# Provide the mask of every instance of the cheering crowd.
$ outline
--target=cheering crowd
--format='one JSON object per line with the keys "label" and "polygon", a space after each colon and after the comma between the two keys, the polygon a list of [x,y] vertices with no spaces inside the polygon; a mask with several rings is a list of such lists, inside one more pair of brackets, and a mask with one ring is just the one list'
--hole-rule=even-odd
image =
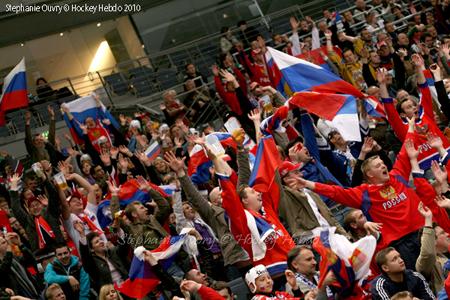
{"label": "cheering crowd", "polygon": [[[449,257],[450,207],[449,170],[450,130],[450,6],[447,0],[422,1],[418,4],[378,0],[355,0],[356,9],[340,13],[323,10],[324,19],[316,24],[309,16],[302,20],[291,18],[292,35],[273,34],[271,41],[265,41],[256,29],[241,21],[237,35],[223,27],[217,66],[212,66],[215,90],[227,108],[224,129],[207,123],[191,128],[208,106],[213,91],[203,85],[207,74],[200,74],[192,63],[186,66],[185,87],[188,95],[182,103],[174,90],[165,91],[160,107],[165,117],[164,124],[143,113],[113,119],[98,97],[92,96],[95,113],[83,119],[66,103],[60,108],[73,135],[66,135],[67,147],[55,133],[55,111],[49,106],[49,131],[46,137],[31,130],[32,112],[25,112],[25,146],[33,165],[22,172],[13,153],[0,152],[2,179],[0,186],[0,299],[229,299],[246,297],[251,299],[448,299],[450,294]],[[330,91],[339,97],[353,89],[360,138],[348,139],[349,131],[329,118]],[[321,65],[326,78],[338,78],[330,88],[330,80],[321,82],[311,74],[286,73],[280,63],[275,70],[268,57],[275,49],[302,59],[303,66]],[[295,84],[309,81],[320,109],[298,99],[303,96]],[[241,281],[245,292],[238,295],[236,287]]]}

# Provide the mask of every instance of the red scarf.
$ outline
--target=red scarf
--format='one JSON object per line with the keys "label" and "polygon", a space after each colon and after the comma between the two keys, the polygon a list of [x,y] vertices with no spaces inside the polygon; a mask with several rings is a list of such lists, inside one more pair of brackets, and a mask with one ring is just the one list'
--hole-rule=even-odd
{"label": "red scarf", "polygon": [[102,233],[103,235],[103,231],[96,226],[89,217],[85,214],[81,214],[77,216],[88,226],[88,227],[91,232],[96,232],[101,235]]}
{"label": "red scarf", "polygon": [[39,243],[39,249],[43,249],[45,247],[46,243],[43,233],[44,232],[50,237],[53,239],[55,238],[55,235],[49,224],[48,225],[47,221],[41,216],[34,218],[35,226],[38,237]]}

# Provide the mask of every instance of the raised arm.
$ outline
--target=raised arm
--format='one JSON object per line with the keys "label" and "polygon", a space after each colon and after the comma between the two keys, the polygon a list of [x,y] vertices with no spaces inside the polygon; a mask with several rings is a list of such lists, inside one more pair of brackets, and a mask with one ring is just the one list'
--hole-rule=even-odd
{"label": "raised arm", "polygon": [[18,193],[19,188],[18,184],[21,178],[17,175],[19,174],[14,174],[11,179],[10,188],[9,192],[11,200],[11,207],[15,217],[16,217],[19,222],[20,223],[24,226],[29,223],[30,219],[30,215],[22,208],[21,203],[19,196],[19,191]]}
{"label": "raised arm", "polygon": [[190,178],[186,175],[185,168],[184,158],[182,159],[177,158],[172,152],[166,152],[164,156],[166,161],[172,170],[176,173],[180,183],[182,189],[185,193],[188,200],[193,206],[204,220],[208,220],[214,216],[214,212],[209,203],[199,192],[192,182]]}
{"label": "raised arm", "polygon": [[433,64],[430,66],[430,70],[433,75],[435,83],[435,86],[439,103],[441,104],[441,109],[447,118],[448,119],[450,119],[450,100],[446,91],[444,83],[442,79],[441,72],[441,70],[438,64]]}
{"label": "raised arm", "polygon": [[53,107],[50,105],[49,104],[47,108],[50,118],[49,127],[48,142],[54,146],[56,145],[56,126],[55,115]]}
{"label": "raised arm", "polygon": [[383,68],[377,71],[377,80],[379,84],[380,90],[380,96],[384,106],[387,118],[396,135],[400,140],[404,142],[407,130],[404,125],[402,120],[399,115],[393,103],[393,99],[389,97],[386,80],[387,74],[387,70]]}
{"label": "raised arm", "polygon": [[301,177],[297,178],[299,188],[307,188],[317,193],[329,198],[334,201],[347,206],[355,208],[361,208],[363,197],[364,188],[362,186],[353,188],[345,188],[335,185],[331,185],[323,184],[306,180]]}

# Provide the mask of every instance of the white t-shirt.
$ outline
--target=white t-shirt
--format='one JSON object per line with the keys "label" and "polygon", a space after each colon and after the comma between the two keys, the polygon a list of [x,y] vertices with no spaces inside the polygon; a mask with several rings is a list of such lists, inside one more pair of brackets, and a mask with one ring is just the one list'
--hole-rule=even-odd
{"label": "white t-shirt", "polygon": [[[69,235],[79,251],[79,246],[80,236],[78,232],[73,225],[75,221],[80,221],[84,223],[85,235],[91,232],[87,224],[86,224],[75,214],[71,213],[71,214],[68,220],[64,220],[64,225]],[[96,226],[100,229],[102,228],[99,223],[96,215],[98,206],[90,203],[87,203],[84,213],[94,224]],[[106,244],[107,240],[105,235],[101,233],[100,237]]]}
{"label": "white t-shirt", "polygon": [[314,200],[310,195],[308,190],[304,189],[304,192],[307,198],[309,204],[312,209],[314,214],[318,221],[320,227],[316,228],[312,231],[315,236],[318,236],[323,229],[331,227],[330,226],[330,225],[326,219],[322,216],[319,210],[317,205]]}

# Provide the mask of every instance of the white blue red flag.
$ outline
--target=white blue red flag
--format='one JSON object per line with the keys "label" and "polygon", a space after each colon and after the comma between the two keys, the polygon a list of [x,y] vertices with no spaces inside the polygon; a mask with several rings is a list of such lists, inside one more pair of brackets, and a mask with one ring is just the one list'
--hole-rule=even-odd
{"label": "white blue red flag", "polygon": [[[144,247],[140,246],[134,250],[134,255],[129,272],[129,278],[120,285],[115,284],[116,289],[128,297],[140,299],[145,297],[150,292],[154,290],[160,281],[152,269],[151,265],[144,260],[144,251],[146,251]],[[167,265],[167,261],[172,259],[178,252],[185,241],[187,236],[185,233],[177,236],[168,236],[162,240],[158,248],[150,251],[153,256],[162,266]]]}
{"label": "white blue red flag", "polygon": [[357,97],[364,98],[364,95],[352,85],[333,73],[313,63],[292,56],[269,47],[266,53],[266,60],[270,70],[271,66],[275,66],[278,73],[272,76],[279,81],[274,83],[276,87],[280,92],[284,93],[286,84],[291,92],[312,91],[324,93],[329,93],[348,94]]}
{"label": "white blue red flag", "polygon": [[156,141],[155,140],[145,151],[145,155],[152,161],[157,158],[160,154],[161,152],[161,148],[158,142]]}
{"label": "white blue red flag", "polygon": [[22,59],[12,70],[4,79],[3,84],[2,93],[0,99],[0,126],[5,126],[5,121],[4,116],[7,111],[28,106],[27,85],[26,77],[25,58]]}

